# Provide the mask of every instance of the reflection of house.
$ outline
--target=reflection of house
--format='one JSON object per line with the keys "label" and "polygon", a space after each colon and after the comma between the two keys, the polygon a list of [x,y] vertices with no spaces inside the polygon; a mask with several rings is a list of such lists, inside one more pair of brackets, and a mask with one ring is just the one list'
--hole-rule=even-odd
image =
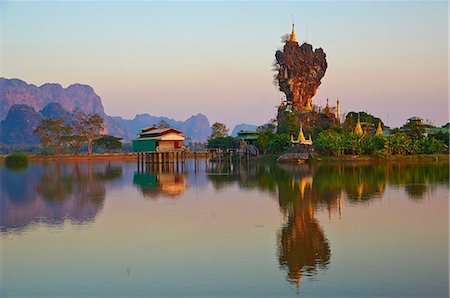
{"label": "reflection of house", "polygon": [[183,174],[177,173],[142,173],[138,172],[134,174],[133,183],[139,187],[143,191],[144,196],[155,197],[163,196],[172,197],[172,198],[181,194],[185,191],[186,187],[185,180]]}
{"label": "reflection of house", "polygon": [[182,142],[188,139],[186,136],[183,136],[181,131],[173,128],[159,128],[156,126],[152,126],[147,128],[142,129],[137,139],[132,140],[134,152],[170,152],[183,151],[185,148]]}

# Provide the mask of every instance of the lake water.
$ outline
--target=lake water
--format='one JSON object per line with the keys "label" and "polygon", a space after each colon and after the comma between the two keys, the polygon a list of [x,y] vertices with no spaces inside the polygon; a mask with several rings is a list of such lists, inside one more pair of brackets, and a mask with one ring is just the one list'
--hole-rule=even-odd
{"label": "lake water", "polygon": [[158,167],[138,168],[135,162],[95,162],[32,164],[24,171],[14,171],[0,167],[1,195],[0,241],[1,247],[1,297],[313,297],[449,297],[448,221],[449,169],[447,163],[402,163],[295,166],[270,164],[213,164],[189,160],[184,167]]}

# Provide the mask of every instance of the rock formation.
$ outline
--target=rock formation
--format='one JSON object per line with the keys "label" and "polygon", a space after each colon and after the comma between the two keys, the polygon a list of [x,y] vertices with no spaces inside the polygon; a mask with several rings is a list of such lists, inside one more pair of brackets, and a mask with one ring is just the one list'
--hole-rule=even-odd
{"label": "rock formation", "polygon": [[327,68],[326,54],[321,48],[313,50],[312,44],[304,43],[300,46],[295,39],[294,27],[289,40],[287,40],[282,51],[278,50],[275,55],[278,69],[277,79],[280,91],[285,93],[287,102],[294,110],[307,109],[311,107],[312,98],[315,94],[319,86]]}
{"label": "rock formation", "polygon": [[17,145],[38,144],[39,139],[33,132],[36,127],[44,117],[39,113],[37,112],[30,106],[22,104],[14,105],[10,108],[5,120],[0,121],[0,144]]}
{"label": "rock formation", "polygon": [[[206,116],[202,114],[194,115],[184,121],[178,121],[165,117],[157,117],[146,114],[141,114],[130,120],[119,117],[111,117],[105,113],[101,99],[95,92],[93,88],[87,85],[75,84],[65,88],[58,84],[45,84],[39,87],[17,79],[0,78],[0,121],[0,143],[9,145],[30,144],[35,144],[39,141],[32,133],[41,118],[63,118],[70,122],[74,112],[81,111],[87,114],[98,113],[105,121],[105,133],[120,137],[125,141],[129,141],[134,138],[141,128],[159,123],[162,119],[173,127],[181,130],[194,141],[205,142],[211,132],[210,124]],[[12,112],[11,116],[7,113]]]}

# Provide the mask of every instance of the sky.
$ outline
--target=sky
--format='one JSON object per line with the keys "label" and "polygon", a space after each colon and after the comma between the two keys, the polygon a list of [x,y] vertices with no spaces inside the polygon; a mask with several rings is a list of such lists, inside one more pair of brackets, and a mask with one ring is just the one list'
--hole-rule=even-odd
{"label": "sky", "polygon": [[212,124],[216,121],[223,122],[231,128],[238,123],[263,124],[274,118],[282,95],[273,81],[272,65],[275,51],[282,47],[281,36],[291,31],[292,15],[295,21],[297,40],[310,42],[314,48],[323,48],[327,56],[328,68],[312,104],[324,105],[328,96],[332,105],[340,98],[342,112],[365,111],[379,117],[390,127],[401,126],[410,116],[419,116],[439,126],[448,122],[448,5],[446,1],[431,2],[223,2],[21,2],[1,1],[0,6],[1,32],[1,77],[18,78],[38,86],[48,82],[59,83],[64,87],[78,82],[91,85],[102,100],[107,114],[131,119],[135,114],[144,113],[183,120],[197,113],[204,113]]}

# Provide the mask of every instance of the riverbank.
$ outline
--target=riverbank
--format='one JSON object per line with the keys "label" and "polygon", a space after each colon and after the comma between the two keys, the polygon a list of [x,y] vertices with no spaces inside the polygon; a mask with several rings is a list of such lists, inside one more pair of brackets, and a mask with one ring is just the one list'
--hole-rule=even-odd
{"label": "riverbank", "polygon": [[[418,161],[449,162],[450,158],[449,154],[424,154],[420,155],[396,155],[385,157],[359,156],[355,155],[354,156],[348,155],[338,157],[332,156],[321,156],[320,159],[314,162],[332,163],[351,162],[356,162],[360,163],[365,162],[391,162],[395,161],[414,162]],[[30,162],[64,161],[102,161],[125,160],[137,160],[137,153],[114,153],[112,154],[94,154],[90,156],[85,154],[75,155],[66,155],[54,156],[36,155],[28,154]],[[252,161],[264,163],[269,162],[276,162],[278,158],[278,155],[260,155],[251,158]],[[198,158],[207,158],[207,152],[189,152],[187,158],[193,159]],[[2,155],[0,158],[0,162],[4,162],[6,155]]]}
{"label": "riverbank", "polygon": [[[63,154],[59,156],[49,155],[30,154],[26,154],[31,162],[63,161],[98,161],[121,160],[137,160],[137,153],[126,152],[128,153],[115,153],[109,154],[105,153],[103,154],[97,153],[90,156],[86,154],[73,155]],[[187,154],[187,158],[204,158],[207,156],[207,152],[190,152]],[[0,162],[3,162],[7,155],[0,155]]]}

